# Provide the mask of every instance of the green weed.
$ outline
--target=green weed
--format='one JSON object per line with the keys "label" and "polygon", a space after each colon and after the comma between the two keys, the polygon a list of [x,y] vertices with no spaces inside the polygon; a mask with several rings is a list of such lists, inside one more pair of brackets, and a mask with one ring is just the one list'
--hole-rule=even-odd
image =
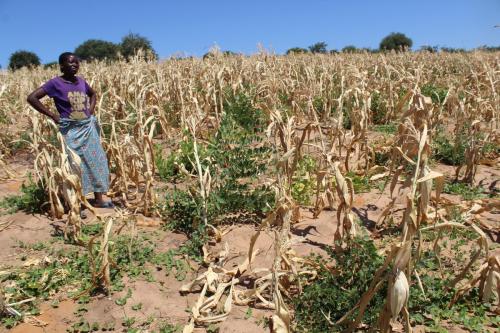
{"label": "green weed", "polygon": [[365,176],[361,176],[357,175],[353,172],[348,172],[346,176],[350,178],[352,181],[354,192],[355,194],[369,192],[371,188],[369,177]]}
{"label": "green weed", "polygon": [[443,104],[447,94],[448,94],[448,90],[446,88],[442,88],[429,83],[421,87],[421,93],[426,96],[431,97],[433,103],[438,104]]}
{"label": "green weed", "polygon": [[390,124],[381,124],[373,126],[373,129],[374,131],[386,134],[395,134],[397,130],[397,128],[396,124],[392,123]]}
{"label": "green weed", "polygon": [[293,177],[292,190],[291,188],[292,196],[299,204],[307,206],[311,204],[311,199],[314,193],[316,183],[314,173],[316,169],[316,162],[312,157],[308,156],[304,156],[297,164],[297,168]]}
{"label": "green weed", "polygon": [[0,202],[0,208],[8,209],[7,210],[8,213],[13,213],[20,210],[24,211],[31,214],[38,213],[43,213],[48,199],[48,195],[42,183],[40,182],[35,183],[32,179],[31,173],[28,176],[28,184],[22,184],[21,189],[22,194],[20,195],[7,196],[2,200]]}
{"label": "green weed", "polygon": [[472,200],[480,198],[484,198],[488,196],[484,192],[484,190],[480,187],[474,187],[465,183],[456,182],[452,183],[445,183],[443,191],[445,193],[459,195],[465,200]]}
{"label": "green weed", "polygon": [[[357,238],[352,242],[351,247],[341,253],[337,253],[332,249],[328,249],[329,259],[316,258],[322,267],[318,273],[318,280],[304,288],[303,293],[293,300],[295,311],[294,325],[297,332],[334,332],[342,330],[346,326],[331,326],[325,316],[329,316],[330,321],[334,322],[339,319],[356,304],[361,296],[367,290],[376,271],[383,262],[383,258],[378,255],[372,240]],[[365,313],[363,322],[372,326],[376,321],[379,312],[385,300],[385,290],[380,290],[374,297]],[[327,268],[326,263],[337,262],[336,267],[332,270]]]}

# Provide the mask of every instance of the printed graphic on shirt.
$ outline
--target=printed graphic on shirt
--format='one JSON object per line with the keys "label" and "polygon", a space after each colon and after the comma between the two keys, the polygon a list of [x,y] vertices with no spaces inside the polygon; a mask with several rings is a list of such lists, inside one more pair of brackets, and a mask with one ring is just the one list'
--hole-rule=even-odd
{"label": "printed graphic on shirt", "polygon": [[71,91],[69,92],[68,93],[68,98],[70,102],[72,110],[72,112],[82,112],[87,109],[89,108],[89,103],[88,98],[85,93],[78,91]]}

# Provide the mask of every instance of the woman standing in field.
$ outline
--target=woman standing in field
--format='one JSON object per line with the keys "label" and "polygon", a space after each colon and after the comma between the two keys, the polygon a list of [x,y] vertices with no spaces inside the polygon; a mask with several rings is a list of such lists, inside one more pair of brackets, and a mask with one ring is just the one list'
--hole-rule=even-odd
{"label": "woman standing in field", "polygon": [[[95,200],[94,206],[101,208],[110,208],[114,205],[109,201],[104,201],[103,194],[109,190],[109,175],[108,162],[100,141],[98,124],[94,114],[96,102],[96,93],[83,78],[76,76],[80,64],[78,58],[72,53],[66,52],[59,55],[59,63],[62,75],[53,78],[31,93],[27,99],[28,103],[39,112],[49,117],[58,125],[67,146],[81,157],[81,171],[82,190],[84,195],[94,192]],[[53,98],[58,113],[52,112],[41,103],[40,99],[48,95]]]}

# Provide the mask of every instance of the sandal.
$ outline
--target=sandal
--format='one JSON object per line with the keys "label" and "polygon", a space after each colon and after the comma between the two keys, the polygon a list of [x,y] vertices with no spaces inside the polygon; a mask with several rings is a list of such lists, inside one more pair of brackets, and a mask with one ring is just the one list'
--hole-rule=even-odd
{"label": "sandal", "polygon": [[95,204],[94,207],[97,208],[114,208],[114,204],[110,201],[108,201],[101,204]]}

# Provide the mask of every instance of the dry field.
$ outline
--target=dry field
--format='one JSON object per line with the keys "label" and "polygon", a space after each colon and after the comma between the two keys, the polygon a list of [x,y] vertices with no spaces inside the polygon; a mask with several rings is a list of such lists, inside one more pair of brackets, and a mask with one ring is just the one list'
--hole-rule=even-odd
{"label": "dry field", "polygon": [[404,331],[429,332],[497,331],[500,323],[500,135],[500,53],[486,52],[455,54],[416,53],[272,56],[264,53],[247,57],[216,54],[208,59],[174,59],[158,63],[137,58],[129,62],[83,63],[80,73],[98,93],[96,112],[112,175],[110,193],[116,209],[94,209],[82,193],[77,171],[55,125],[26,105],[27,94],[58,73],[57,68],[39,68],[0,73],[0,304],[1,332],[255,332]]}

